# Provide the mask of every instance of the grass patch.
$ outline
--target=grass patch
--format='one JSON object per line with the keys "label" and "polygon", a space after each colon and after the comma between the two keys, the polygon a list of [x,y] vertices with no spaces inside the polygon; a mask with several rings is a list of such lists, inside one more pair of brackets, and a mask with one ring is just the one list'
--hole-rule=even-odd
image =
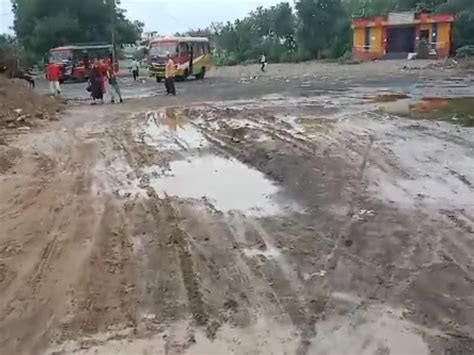
{"label": "grass patch", "polygon": [[410,104],[409,109],[409,118],[416,119],[439,120],[462,125],[468,127],[474,127],[474,97],[469,97],[465,98],[426,98],[420,101]]}

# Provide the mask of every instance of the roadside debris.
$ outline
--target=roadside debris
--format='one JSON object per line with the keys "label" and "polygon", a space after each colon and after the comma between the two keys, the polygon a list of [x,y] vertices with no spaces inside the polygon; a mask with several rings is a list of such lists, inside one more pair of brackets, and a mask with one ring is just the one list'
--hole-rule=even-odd
{"label": "roadside debris", "polygon": [[0,127],[12,129],[20,127],[31,127],[36,125],[38,120],[53,120],[57,119],[56,115],[60,108],[60,103],[53,98],[42,96],[38,94],[29,88],[24,83],[14,80],[8,79],[0,75]]}

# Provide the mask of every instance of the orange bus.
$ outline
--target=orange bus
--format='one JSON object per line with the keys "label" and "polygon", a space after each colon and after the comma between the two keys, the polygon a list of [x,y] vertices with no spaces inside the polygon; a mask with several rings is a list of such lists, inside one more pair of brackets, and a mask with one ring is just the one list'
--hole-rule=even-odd
{"label": "orange bus", "polygon": [[[72,45],[53,48],[48,52],[47,63],[53,62],[59,65],[61,70],[61,74],[60,81],[63,82],[68,80],[83,81],[88,79],[91,65],[96,58],[108,61],[110,63],[112,62],[113,54],[113,46],[110,44],[82,44],[78,45]],[[118,63],[116,60],[115,68],[118,72]]]}
{"label": "orange bus", "polygon": [[148,59],[148,69],[150,76],[155,77],[158,83],[165,77],[165,67],[168,53],[172,57],[176,64],[176,78],[183,80],[189,77],[193,76],[197,79],[204,79],[205,76],[213,66],[213,61],[210,46],[209,39],[204,37],[161,37],[153,39],[150,43]]}

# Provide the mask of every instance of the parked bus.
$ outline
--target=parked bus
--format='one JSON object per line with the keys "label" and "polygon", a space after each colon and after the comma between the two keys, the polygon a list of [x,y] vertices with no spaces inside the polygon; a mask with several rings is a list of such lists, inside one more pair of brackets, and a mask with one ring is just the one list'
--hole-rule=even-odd
{"label": "parked bus", "polygon": [[[80,45],[73,45],[54,48],[48,52],[47,63],[53,62],[59,65],[61,69],[61,74],[60,81],[63,82],[68,80],[83,81],[87,80],[90,74],[90,69],[95,58],[111,63],[113,56],[113,46],[110,44],[82,44]],[[116,60],[115,64],[115,68],[118,72],[118,63]]]}
{"label": "parked bus", "polygon": [[160,38],[156,38],[150,41],[150,45],[148,59],[148,68],[150,76],[155,77],[158,83],[164,78],[167,54],[170,54],[176,64],[176,78],[183,80],[189,77],[193,76],[197,79],[203,79],[208,71],[212,68],[213,64],[212,56],[210,48],[209,39],[202,37],[164,37]]}

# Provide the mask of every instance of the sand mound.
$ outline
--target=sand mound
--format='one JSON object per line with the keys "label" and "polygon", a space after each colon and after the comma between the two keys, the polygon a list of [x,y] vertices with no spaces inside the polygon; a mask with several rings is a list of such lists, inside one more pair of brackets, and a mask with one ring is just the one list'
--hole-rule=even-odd
{"label": "sand mound", "polygon": [[53,98],[42,96],[38,94],[33,90],[29,88],[27,83],[19,80],[12,80],[0,75],[0,128],[6,127],[6,128],[29,127],[37,125],[40,120],[45,120],[54,119],[61,105]]}

